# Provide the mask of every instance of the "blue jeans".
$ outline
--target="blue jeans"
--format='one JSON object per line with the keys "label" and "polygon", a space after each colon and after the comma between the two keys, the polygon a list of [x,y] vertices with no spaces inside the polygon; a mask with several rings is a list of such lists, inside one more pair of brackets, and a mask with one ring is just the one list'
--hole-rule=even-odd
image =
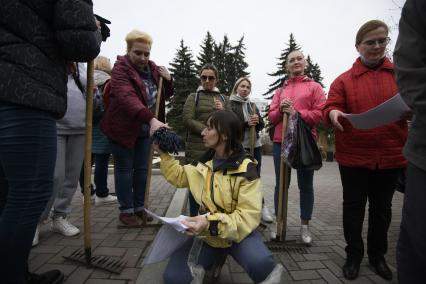
{"label": "blue jeans", "polygon": [[[298,186],[300,193],[300,206],[301,216],[300,216],[302,220],[311,220],[314,202],[313,183],[314,170],[297,170],[297,178]],[[281,143],[273,143],[273,155],[276,181],[274,198],[275,214],[277,214],[278,210],[279,181],[280,174],[281,152]],[[288,185],[290,184],[291,168],[287,166],[288,172]]]}
{"label": "blue jeans", "polygon": [[[109,194],[109,190],[107,186],[108,170],[108,165],[110,154],[106,153],[107,154],[92,154],[92,162],[95,166],[94,175],[94,180],[95,188],[91,188],[91,195],[95,194],[99,197],[107,197]],[[80,182],[81,191],[83,194],[84,182],[84,162],[81,170],[80,177],[79,183]]]}
{"label": "blue jeans", "polygon": [[56,122],[53,116],[46,112],[8,103],[0,102],[0,275],[1,283],[26,283],[27,261],[36,227],[40,217],[52,193],[54,171],[56,156]]}
{"label": "blue jeans", "polygon": [[150,137],[145,138],[139,137],[137,140],[134,148],[130,149],[110,141],[111,148],[114,159],[114,177],[117,197],[120,205],[119,210],[124,213],[131,213],[143,210],[148,167],[148,161],[150,149]]}
{"label": "blue jeans", "polygon": [[[267,278],[274,268],[276,264],[271,253],[267,248],[258,232],[253,232],[239,243],[233,243],[231,247],[227,248],[213,248],[204,242],[198,258],[198,264],[202,265],[205,269],[209,269],[222,255],[231,255],[244,269],[255,283],[261,282]],[[194,238],[191,238],[181,247],[173,253],[163,276],[165,284],[172,284],[176,283],[185,284],[190,283],[192,279],[191,273],[187,264],[188,256],[193,243]]]}

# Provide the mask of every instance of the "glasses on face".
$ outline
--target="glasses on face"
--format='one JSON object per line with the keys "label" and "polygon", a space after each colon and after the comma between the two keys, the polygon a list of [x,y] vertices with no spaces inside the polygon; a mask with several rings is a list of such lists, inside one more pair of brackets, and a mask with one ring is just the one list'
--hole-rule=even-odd
{"label": "glasses on face", "polygon": [[390,38],[388,37],[384,38],[383,38],[371,40],[367,40],[361,43],[369,47],[374,47],[378,44],[380,47],[384,47],[385,46],[390,42]]}
{"label": "glasses on face", "polygon": [[213,81],[216,79],[214,76],[207,76],[204,75],[200,76],[200,77],[202,81],[208,81],[206,80]]}

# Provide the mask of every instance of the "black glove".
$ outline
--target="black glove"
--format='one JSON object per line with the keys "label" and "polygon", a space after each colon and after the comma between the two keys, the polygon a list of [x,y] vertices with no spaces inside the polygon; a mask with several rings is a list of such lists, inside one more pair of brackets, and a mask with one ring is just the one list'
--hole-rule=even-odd
{"label": "black glove", "polygon": [[95,18],[100,22],[101,26],[101,30],[102,40],[105,41],[110,35],[110,30],[107,24],[111,24],[112,23],[108,20],[98,15],[94,14]]}

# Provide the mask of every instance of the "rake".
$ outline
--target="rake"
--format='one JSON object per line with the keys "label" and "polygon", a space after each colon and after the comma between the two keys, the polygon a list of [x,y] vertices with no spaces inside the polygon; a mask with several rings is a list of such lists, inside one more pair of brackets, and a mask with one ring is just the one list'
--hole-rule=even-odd
{"label": "rake", "polygon": [[68,256],[63,256],[65,259],[84,264],[89,268],[94,267],[118,274],[122,272],[126,263],[120,259],[116,259],[110,256],[92,256],[91,247],[91,230],[90,226],[91,200],[90,192],[91,176],[91,159],[92,133],[93,101],[94,79],[94,62],[93,60],[87,63],[87,77],[86,100],[85,141],[84,173],[84,250],[78,249]]}
{"label": "rake", "polygon": [[[271,240],[264,243],[271,251],[282,252],[282,251],[306,253],[306,244],[298,242],[294,240],[286,240],[287,220],[288,204],[288,200],[289,172],[286,164],[283,157],[281,155],[280,166],[279,193],[278,200],[277,225],[277,235],[275,240]],[[287,130],[288,122],[288,114],[284,112],[282,123],[282,131],[281,144],[284,144],[285,134]]]}

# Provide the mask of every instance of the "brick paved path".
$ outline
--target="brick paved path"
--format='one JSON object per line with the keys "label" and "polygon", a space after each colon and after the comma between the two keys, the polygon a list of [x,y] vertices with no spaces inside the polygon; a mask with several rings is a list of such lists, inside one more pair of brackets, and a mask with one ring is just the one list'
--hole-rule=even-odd
{"label": "brick paved path", "polygon": [[[64,260],[61,256],[66,255],[77,249],[83,248],[83,235],[72,237],[66,237],[49,231],[50,224],[43,225],[41,229],[40,244],[31,250],[30,265],[32,271],[40,272],[55,268],[61,269],[66,274],[66,283],[73,284],[92,284],[96,283],[111,284],[126,284],[135,283],[141,270],[141,265],[147,247],[154,237],[157,229],[153,228],[137,229],[117,229],[118,210],[116,205],[92,207],[92,250],[94,255],[103,255],[118,256],[127,261],[126,267],[121,275],[115,275],[96,269],[88,269],[83,266]],[[274,253],[275,258],[285,266],[285,283],[338,283],[345,282],[341,272],[341,267],[345,258],[342,224],[342,197],[340,179],[336,163],[325,162],[323,168],[315,174],[314,182],[315,192],[315,201],[313,218],[310,224],[313,237],[313,244],[305,254],[293,253]],[[154,175],[152,179],[151,209],[160,215],[164,214],[173,195],[173,188],[159,175]],[[296,184],[295,172],[293,170],[289,196],[288,239],[297,239],[299,235],[299,194]],[[402,194],[396,193],[394,197],[393,208],[393,218],[389,232],[389,251],[386,259],[395,273],[395,249],[397,237],[399,232],[400,214],[402,203]],[[262,180],[266,203],[273,208],[273,188],[275,181],[271,156],[264,156],[262,164]],[[252,283],[246,274],[236,262],[229,258],[222,271],[219,283]],[[366,256],[361,266],[359,279],[349,283],[382,283],[386,282],[370,270]],[[81,229],[83,225],[82,208],[82,195],[77,191],[73,201],[73,212],[70,216],[70,221]],[[113,189],[113,179],[111,174],[108,181]],[[144,281],[139,279],[138,283],[148,283]],[[263,235],[267,236],[269,232],[265,231]]]}

